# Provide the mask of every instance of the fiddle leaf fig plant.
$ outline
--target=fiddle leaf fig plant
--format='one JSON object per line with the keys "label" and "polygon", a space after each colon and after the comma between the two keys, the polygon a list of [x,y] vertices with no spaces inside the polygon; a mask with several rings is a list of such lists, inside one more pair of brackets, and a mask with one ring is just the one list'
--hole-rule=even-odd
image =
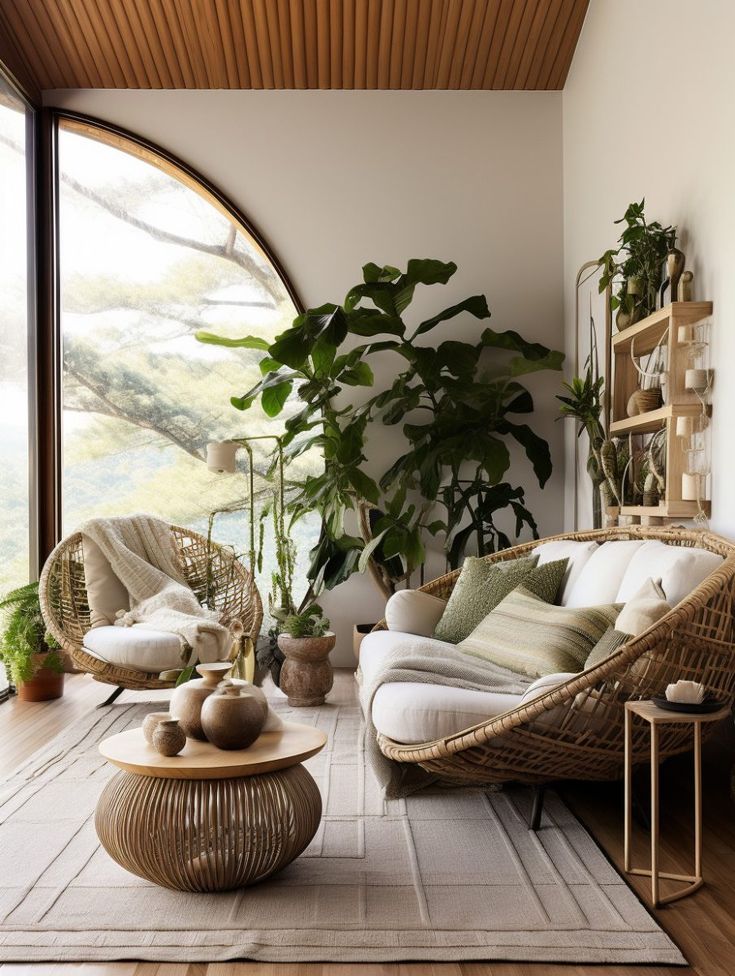
{"label": "fiddle leaf fig plant", "polygon": [[[533,397],[518,378],[543,369],[561,370],[563,354],[526,340],[515,331],[497,332],[486,326],[475,342],[433,340],[432,330],[464,313],[482,321],[490,317],[486,297],[476,294],[419,322],[409,322],[407,312],[418,287],[446,284],[458,269],[454,263],[430,259],[411,259],[404,270],[370,263],[363,266],[363,281],[350,289],[341,305],[330,303],[303,312],[265,351],[259,384],[230,400],[237,409],[248,410],[258,399],[267,415],[277,416],[293,390],[302,406],[286,420],[282,439],[285,462],[315,448],[325,458],[322,472],[292,486],[288,509],[293,520],[316,510],[322,518],[321,536],[312,553],[308,574],[313,594],[334,587],[362,568],[379,545],[383,558],[397,557],[407,573],[424,563],[426,538],[441,531],[446,534],[445,548],[450,565],[458,564],[471,537],[476,539],[479,553],[511,541],[494,524],[495,513],[509,506],[516,517],[517,532],[525,525],[536,535],[536,522],[523,504],[523,490],[501,482],[510,465],[509,441],[521,445],[542,487],[550,475],[552,466],[548,445],[522,418],[533,411]],[[367,469],[366,438],[373,425],[400,426],[406,447],[378,479]],[[349,388],[375,388],[372,357],[389,352],[397,364],[390,383],[355,406],[349,402]],[[348,514],[364,501],[381,509],[369,544],[348,530]],[[256,340],[250,336],[243,340],[252,349]],[[217,342],[217,337],[207,334],[202,341]]]}

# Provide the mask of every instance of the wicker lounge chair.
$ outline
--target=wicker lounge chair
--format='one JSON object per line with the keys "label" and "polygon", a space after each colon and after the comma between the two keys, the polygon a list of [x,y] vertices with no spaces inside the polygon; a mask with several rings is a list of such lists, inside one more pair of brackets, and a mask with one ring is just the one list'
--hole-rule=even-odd
{"label": "wicker lounge chair", "polygon": [[[138,671],[107,663],[84,650],[83,641],[91,625],[85,580],[81,533],[75,533],[62,540],[48,557],[42,573],[39,587],[41,610],[48,629],[79,669],[89,673],[98,681],[131,690],[148,690],[172,688],[175,682],[161,680],[157,674]],[[250,638],[255,644],[262,621],[262,605],[258,591],[250,575],[229,550],[188,529],[171,526],[187,581],[202,604],[221,611],[228,618],[239,618],[244,628],[243,642]],[[105,704],[109,703],[118,695],[116,691]]]}
{"label": "wicker lounge chair", "polygon": [[[552,538],[588,541],[656,539],[671,545],[705,548],[724,557],[724,561],[692,593],[645,633],[619,648],[611,657],[540,697],[490,720],[437,741],[406,745],[380,735],[377,743],[385,756],[400,763],[414,763],[439,776],[446,785],[484,785],[514,782],[539,785],[566,779],[607,780],[622,778],[624,702],[629,699],[648,699],[679,678],[701,681],[731,707],[735,696],[734,600],[735,596],[735,544],[716,535],[684,529],[627,527],[566,534]],[[660,731],[660,760],[691,748],[691,729],[685,725],[666,725]],[[447,599],[459,574],[454,571],[421,587],[422,591]],[[647,731],[639,724],[634,725],[633,762],[649,761]],[[492,561],[512,559],[531,551],[547,538],[486,557]],[[384,620],[375,629],[385,629]]]}

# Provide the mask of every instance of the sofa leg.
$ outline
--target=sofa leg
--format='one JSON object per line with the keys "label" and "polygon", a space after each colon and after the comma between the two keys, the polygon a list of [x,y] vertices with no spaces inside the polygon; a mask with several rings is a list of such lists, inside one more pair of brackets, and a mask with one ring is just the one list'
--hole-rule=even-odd
{"label": "sofa leg", "polygon": [[529,829],[535,832],[540,828],[541,819],[543,811],[544,800],[546,789],[545,785],[535,787],[534,792],[534,796]]}
{"label": "sofa leg", "polygon": [[109,696],[105,701],[96,706],[98,709],[106,707],[114,703],[116,699],[120,696],[125,689],[122,687],[117,687]]}

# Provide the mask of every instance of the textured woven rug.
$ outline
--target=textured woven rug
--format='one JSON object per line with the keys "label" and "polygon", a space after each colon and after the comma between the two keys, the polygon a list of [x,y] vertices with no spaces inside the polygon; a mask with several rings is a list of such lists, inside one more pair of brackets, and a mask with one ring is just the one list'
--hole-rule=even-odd
{"label": "textured woven rug", "polygon": [[686,961],[605,858],[591,837],[556,796],[549,796],[542,829],[535,835],[527,829],[529,792],[443,791],[385,803],[364,762],[363,726],[357,705],[292,710],[278,705],[285,718],[316,724],[329,735],[329,749],[307,763],[323,792],[324,821],[308,850],[278,875],[252,888],[213,895],[178,893],[154,886],[122,870],[98,845],[92,813],[102,787],[114,771],[96,751],[100,738],[136,725],[159,704],[111,706],[74,725],[0,785],[0,961],[102,961],[121,959],[200,962],[245,958],[272,961],[502,960],[682,964]]}

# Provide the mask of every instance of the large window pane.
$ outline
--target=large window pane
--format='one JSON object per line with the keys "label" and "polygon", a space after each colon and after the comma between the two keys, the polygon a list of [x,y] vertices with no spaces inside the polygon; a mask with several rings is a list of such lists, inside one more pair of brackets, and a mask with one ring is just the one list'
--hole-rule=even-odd
{"label": "large window pane", "polygon": [[[201,345],[193,336],[199,328],[235,337],[251,333],[272,338],[290,322],[296,311],[280,278],[261,248],[208,195],[168,164],[96,129],[64,121],[59,136],[60,182],[60,247],[63,355],[63,524],[67,533],[88,517],[146,511],[206,533],[209,512],[236,505],[247,495],[245,478],[210,474],[204,462],[207,440],[278,432],[281,428],[256,408],[244,414],[231,407],[230,398],[258,382],[260,352]],[[247,524],[241,512],[216,518],[214,536],[242,553],[247,549]],[[305,523],[300,528],[299,552],[305,557],[316,528]],[[258,469],[265,470],[266,445],[256,444],[255,450]],[[263,578],[269,581],[273,560],[267,543]],[[266,492],[262,479],[257,491]]]}
{"label": "large window pane", "polygon": [[[31,116],[24,104],[0,77],[0,423],[2,427],[2,453],[0,471],[0,595],[29,580],[34,569],[31,558],[31,501],[29,483],[30,437],[29,343],[32,331],[32,282],[31,243],[28,233],[32,202],[27,191],[32,162],[29,149]],[[7,685],[4,670],[0,667],[0,696]]]}

